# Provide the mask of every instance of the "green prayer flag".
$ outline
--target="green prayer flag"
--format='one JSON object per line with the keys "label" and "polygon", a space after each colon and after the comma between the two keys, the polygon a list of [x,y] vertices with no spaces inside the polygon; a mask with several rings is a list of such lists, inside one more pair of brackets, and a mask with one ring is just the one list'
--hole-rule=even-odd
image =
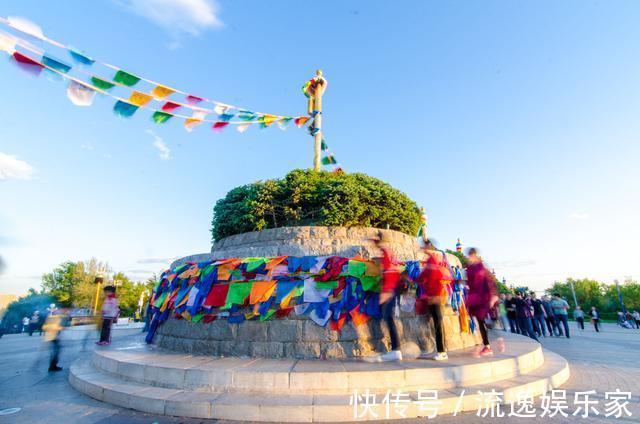
{"label": "green prayer flag", "polygon": [[252,285],[252,283],[248,282],[236,282],[229,285],[226,301],[226,305],[243,304],[250,293]]}
{"label": "green prayer flag", "polygon": [[115,84],[114,84],[110,82],[94,76],[95,77],[91,77],[91,81],[92,85],[99,89],[104,90],[108,90],[114,87]]}
{"label": "green prayer flag", "polygon": [[247,272],[251,272],[258,268],[266,262],[265,258],[248,258],[242,261],[246,263],[246,270]]}
{"label": "green prayer flag", "polygon": [[327,150],[328,148],[328,147],[324,139],[321,142],[321,149],[323,150]]}
{"label": "green prayer flag", "polygon": [[322,163],[323,165],[327,165],[336,164],[337,163],[335,159],[332,155],[329,155],[322,158]]}
{"label": "green prayer flag", "polygon": [[157,124],[161,124],[167,122],[174,115],[165,112],[157,111],[152,114],[152,120]]}
{"label": "green prayer flag", "polygon": [[160,308],[163,304],[167,296],[167,293],[163,293],[159,298],[158,297],[154,303],[154,305],[156,308]]}
{"label": "green prayer flag", "polygon": [[196,323],[200,321],[201,321],[204,316],[204,313],[198,313],[198,314],[192,317],[191,320],[191,321]]}
{"label": "green prayer flag", "polygon": [[328,281],[326,282],[316,282],[316,287],[318,290],[323,289],[334,289],[338,287],[339,283],[338,281]]}
{"label": "green prayer flag", "polygon": [[353,260],[349,260],[348,265],[348,270],[347,272],[349,276],[357,277],[358,278],[362,276],[365,273],[366,269],[366,265],[364,262]]}
{"label": "green prayer flag", "polygon": [[269,319],[275,314],[276,310],[277,309],[269,309],[264,315],[260,316],[260,321],[264,321]]}
{"label": "green prayer flag", "polygon": [[112,80],[116,82],[130,87],[133,86],[140,81],[140,78],[127,72],[120,70],[119,69]]}
{"label": "green prayer flag", "polygon": [[380,292],[381,288],[380,283],[380,277],[378,276],[365,276],[360,279],[363,291],[367,291]]}

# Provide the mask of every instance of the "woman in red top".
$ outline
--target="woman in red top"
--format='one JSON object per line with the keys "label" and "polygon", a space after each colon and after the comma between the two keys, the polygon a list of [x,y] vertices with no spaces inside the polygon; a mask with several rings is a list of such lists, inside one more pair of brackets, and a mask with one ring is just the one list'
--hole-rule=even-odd
{"label": "woman in red top", "polygon": [[489,341],[486,327],[485,320],[490,310],[498,299],[496,286],[493,275],[487,270],[482,261],[475,248],[468,249],[467,282],[469,288],[466,301],[470,315],[474,316],[478,323],[484,346],[478,355],[485,356],[493,354]]}
{"label": "woman in red top", "polygon": [[420,300],[427,304],[426,308],[433,321],[435,332],[436,349],[437,351],[433,359],[440,361],[448,359],[448,356],[445,347],[443,324],[443,306],[445,302],[446,291],[443,284],[451,280],[450,272],[443,273],[444,257],[440,259],[434,251],[427,251],[425,248],[425,253],[429,256],[425,267],[418,277],[417,282],[422,287],[423,293]]}
{"label": "woman in red top", "polygon": [[382,285],[379,301],[381,308],[382,316],[388,327],[390,336],[391,346],[391,350],[384,354],[377,356],[366,358],[369,362],[402,361],[402,354],[400,348],[400,341],[394,317],[394,313],[397,302],[397,297],[402,280],[402,276],[397,262],[393,257],[390,251],[381,245],[380,239],[376,239],[375,242],[377,247],[381,249],[383,255],[381,261]]}

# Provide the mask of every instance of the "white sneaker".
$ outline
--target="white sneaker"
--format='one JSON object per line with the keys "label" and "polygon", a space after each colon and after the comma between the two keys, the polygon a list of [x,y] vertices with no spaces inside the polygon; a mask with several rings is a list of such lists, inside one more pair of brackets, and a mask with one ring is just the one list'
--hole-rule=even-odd
{"label": "white sneaker", "polygon": [[402,361],[402,354],[400,350],[395,350],[386,353],[380,356],[380,361],[384,362],[393,361]]}
{"label": "white sneaker", "polygon": [[371,356],[367,356],[362,358],[363,361],[370,363],[375,363],[382,362],[381,359],[381,355],[373,355]]}
{"label": "white sneaker", "polygon": [[434,360],[439,361],[443,361],[448,359],[448,354],[445,352],[438,352],[433,358]]}

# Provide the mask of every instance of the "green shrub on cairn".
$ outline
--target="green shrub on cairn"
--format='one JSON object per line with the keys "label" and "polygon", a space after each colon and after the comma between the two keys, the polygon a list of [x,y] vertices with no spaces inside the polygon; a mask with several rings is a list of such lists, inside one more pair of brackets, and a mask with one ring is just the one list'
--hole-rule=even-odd
{"label": "green shrub on cairn", "polygon": [[288,226],[304,226],[308,225],[353,227],[357,226],[396,230],[411,235],[416,234],[421,224],[421,211],[417,204],[405,194],[382,181],[364,174],[305,170],[293,170],[282,179],[265,180],[234,188],[215,204],[211,231],[214,241],[234,234]]}

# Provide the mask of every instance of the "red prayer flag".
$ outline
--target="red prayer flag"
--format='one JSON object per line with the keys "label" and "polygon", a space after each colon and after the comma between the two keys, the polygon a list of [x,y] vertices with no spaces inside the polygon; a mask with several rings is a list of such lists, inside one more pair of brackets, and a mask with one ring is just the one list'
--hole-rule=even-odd
{"label": "red prayer flag", "polygon": [[225,304],[229,288],[229,284],[228,283],[224,284],[217,284],[213,285],[210,291],[204,301],[203,306],[221,307]]}
{"label": "red prayer flag", "polygon": [[342,314],[338,320],[331,320],[330,323],[330,327],[333,331],[337,331],[340,332],[346,321],[346,314]]}
{"label": "red prayer flag", "polygon": [[35,75],[39,75],[44,67],[42,64],[16,51],[12,55],[18,66],[22,68],[22,69]]}
{"label": "red prayer flag", "polygon": [[169,112],[170,112],[179,108],[182,105],[169,101],[168,101],[161,107],[162,111]]}
{"label": "red prayer flag", "polygon": [[191,95],[187,95],[186,98],[187,102],[190,104],[196,104],[202,101],[204,99],[199,97]]}
{"label": "red prayer flag", "polygon": [[229,125],[229,122],[219,121],[217,122],[215,122],[212,128],[215,130],[220,131],[224,128]]}
{"label": "red prayer flag", "polygon": [[281,318],[287,317],[291,312],[294,308],[293,306],[282,309],[278,309],[275,313],[276,317]]}

